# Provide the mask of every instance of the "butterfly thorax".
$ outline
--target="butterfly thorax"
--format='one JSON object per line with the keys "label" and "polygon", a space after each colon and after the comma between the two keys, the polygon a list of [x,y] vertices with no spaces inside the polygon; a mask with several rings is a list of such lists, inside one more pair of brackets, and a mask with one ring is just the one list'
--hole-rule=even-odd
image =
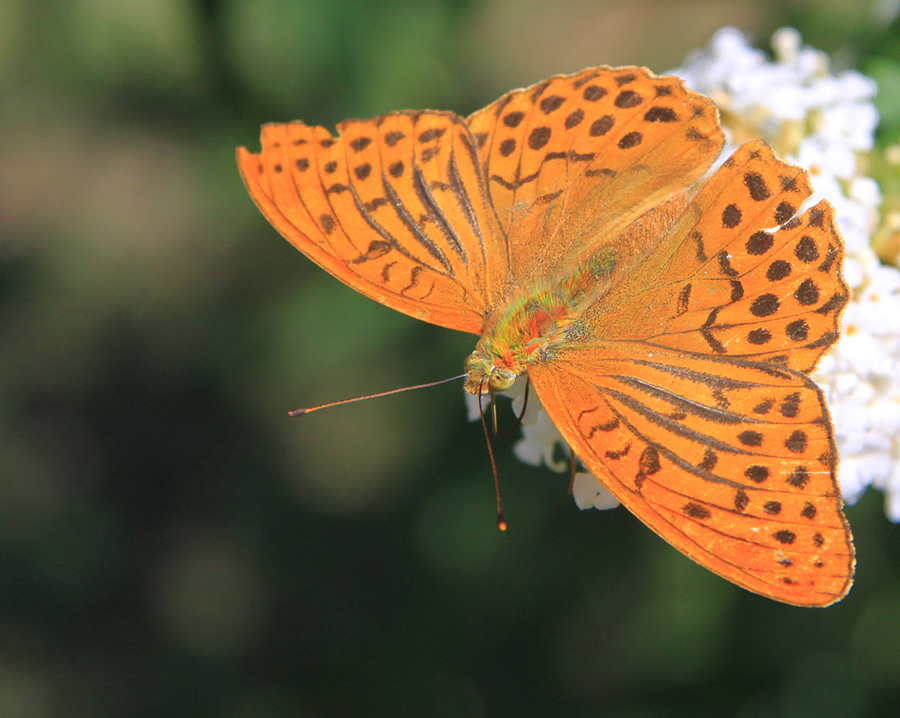
{"label": "butterfly thorax", "polygon": [[516,377],[527,371],[530,365],[550,361],[556,352],[582,338],[585,330],[581,318],[586,308],[609,291],[615,279],[617,263],[615,251],[605,248],[571,272],[555,279],[540,281],[517,294],[488,318],[480,341],[466,363],[467,378],[465,388],[469,393],[502,392],[512,387]]}

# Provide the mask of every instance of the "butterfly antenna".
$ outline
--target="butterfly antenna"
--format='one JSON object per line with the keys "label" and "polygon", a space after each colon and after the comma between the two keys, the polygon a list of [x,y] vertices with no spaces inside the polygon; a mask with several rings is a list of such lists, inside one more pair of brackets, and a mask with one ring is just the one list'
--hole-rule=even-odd
{"label": "butterfly antenna", "polygon": [[573,494],[574,483],[576,474],[576,456],[574,450],[570,447],[570,478],[569,495]]}
{"label": "butterfly antenna", "polygon": [[[483,395],[481,391],[483,384],[478,393],[481,419],[486,438],[494,478],[497,510],[497,526],[500,531],[506,531],[508,526],[506,522],[502,509],[502,504],[499,483],[499,477],[489,429],[482,400]],[[491,397],[493,401],[493,395]]]}
{"label": "butterfly antenna", "polygon": [[[521,424],[527,408],[529,395],[530,381],[526,380],[526,384],[522,411],[511,428],[503,433],[496,435],[500,438],[506,438],[516,431]],[[496,426],[495,428],[495,435],[496,433]]]}
{"label": "butterfly antenna", "polygon": [[494,435],[497,436],[498,434],[497,409],[497,403],[493,391],[490,395],[491,404],[492,422],[492,427]]}
{"label": "butterfly antenna", "polygon": [[289,416],[294,417],[302,416],[320,410],[364,400],[379,398],[409,391],[432,387],[465,378],[466,374],[461,375],[441,380],[413,386],[403,387],[398,389],[342,400],[308,408],[295,409],[289,412]]}

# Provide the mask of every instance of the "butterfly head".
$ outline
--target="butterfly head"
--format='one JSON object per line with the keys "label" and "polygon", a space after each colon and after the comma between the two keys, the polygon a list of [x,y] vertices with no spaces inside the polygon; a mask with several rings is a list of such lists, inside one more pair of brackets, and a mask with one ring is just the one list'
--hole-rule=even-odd
{"label": "butterfly head", "polygon": [[466,372],[467,376],[465,388],[468,392],[476,395],[486,393],[500,393],[510,390],[515,383],[518,373],[508,368],[496,365],[476,350],[469,357],[466,363]]}

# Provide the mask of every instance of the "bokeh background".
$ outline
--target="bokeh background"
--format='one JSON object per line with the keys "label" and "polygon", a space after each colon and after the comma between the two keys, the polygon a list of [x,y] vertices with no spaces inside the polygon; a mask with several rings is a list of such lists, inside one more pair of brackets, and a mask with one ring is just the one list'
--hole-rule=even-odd
{"label": "bokeh background", "polygon": [[273,231],[251,204],[235,169],[235,146],[257,148],[260,123],[296,119],[332,126],[342,118],[424,106],[470,113],[509,89],[594,64],[643,64],[659,72],[676,66],[724,24],[737,25],[763,46],[773,30],[789,23],[842,66],[870,72],[883,84],[881,143],[896,142],[900,119],[900,35],[895,0],[825,2],[722,0],[600,2],[552,0],[334,0],[5,0],[0,6],[0,668],[0,715],[11,718],[114,716],[439,716],[895,716],[900,698],[900,528],[884,519],[881,495],[871,492],[847,511],[857,538],[859,578],[848,600],[827,610],[794,609],[751,595],[711,575],[671,549],[624,510],[579,512],[566,492],[568,478],[515,462],[509,440],[496,442],[509,531],[501,535],[494,526],[493,486],[481,426],[467,422],[458,384],[288,420],[287,409],[459,374],[474,339],[422,324],[364,299],[314,267]]}

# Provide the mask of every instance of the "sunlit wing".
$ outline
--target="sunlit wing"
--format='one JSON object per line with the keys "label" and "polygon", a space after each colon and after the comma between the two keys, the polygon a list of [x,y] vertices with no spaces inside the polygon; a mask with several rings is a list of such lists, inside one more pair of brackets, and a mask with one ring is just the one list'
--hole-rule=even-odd
{"label": "sunlit wing", "polygon": [[839,315],[849,298],[849,291],[841,276],[842,244],[834,225],[833,210],[824,200],[802,215],[794,214],[812,192],[805,170],[777,160],[766,144],[759,140],[743,144],[706,184],[652,255],[626,277],[586,315],[589,324],[603,326],[605,335],[636,339],[652,344],[694,352],[773,363],[808,373],[839,336]]}
{"label": "sunlit wing", "polygon": [[785,603],[811,606],[828,605],[842,598],[850,588],[854,567],[854,554],[849,527],[841,512],[842,501],[835,477],[837,459],[826,408],[816,385],[800,373],[761,364],[691,355],[661,348],[649,356],[643,344],[632,344],[576,350],[557,363],[533,369],[529,375],[548,413],[581,460],[623,504],[654,531],[698,563],[742,587]]}
{"label": "sunlit wing", "polygon": [[804,171],[777,160],[763,142],[745,144],[702,188],[654,252],[586,312],[576,341],[529,369],[529,375],[551,418],[584,463],[622,503],[664,538],[704,566],[751,591],[796,605],[829,605],[847,593],[853,580],[854,554],[836,475],[837,456],[828,412],[820,390],[806,375],[837,337],[840,313],[849,293],[840,273],[843,252],[826,202],[794,216],[811,191]]}
{"label": "sunlit wing", "polygon": [[470,132],[464,122],[451,112],[399,112],[364,121],[350,120],[339,124],[337,137],[323,127],[312,127],[299,122],[267,125],[262,129],[260,154],[238,149],[238,163],[245,184],[262,213],[294,246],[336,277],[363,294],[401,312],[449,328],[478,334],[508,273],[507,247],[489,206]]}
{"label": "sunlit wing", "polygon": [[467,119],[479,148],[482,170],[500,224],[508,233],[513,276],[519,280],[550,274],[579,260],[615,238],[642,215],[685,191],[710,168],[724,144],[715,105],[707,98],[690,91],[676,77],[658,77],[641,67],[598,67],[572,75],[557,76],[526,89],[511,92]]}

